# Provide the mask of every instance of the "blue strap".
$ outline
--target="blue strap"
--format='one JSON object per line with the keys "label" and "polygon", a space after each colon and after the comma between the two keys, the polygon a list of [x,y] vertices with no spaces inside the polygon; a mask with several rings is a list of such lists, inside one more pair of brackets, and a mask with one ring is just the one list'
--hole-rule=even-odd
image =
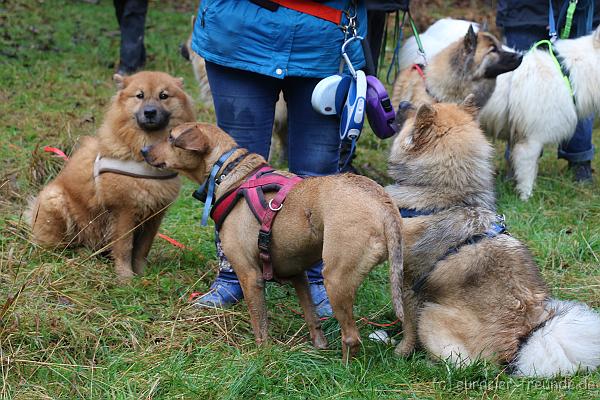
{"label": "blue strap", "polygon": [[549,0],[549,11],[548,15],[549,19],[548,24],[549,22],[549,36],[551,41],[552,41],[556,40],[557,36],[556,24],[552,2],[552,0]]}
{"label": "blue strap", "polygon": [[402,218],[412,218],[416,217],[432,215],[435,211],[433,210],[420,210],[414,209],[400,208],[400,213]]}
{"label": "blue strap", "polygon": [[205,182],[193,193],[193,197],[199,200],[202,198],[202,195],[208,184],[207,196],[205,201],[203,213],[201,222],[201,226],[207,226],[208,219],[212,205],[214,196],[214,192],[216,184],[215,182],[215,178],[218,172],[227,160],[239,147],[237,146],[227,152],[223,154],[213,166],[209,176]]}

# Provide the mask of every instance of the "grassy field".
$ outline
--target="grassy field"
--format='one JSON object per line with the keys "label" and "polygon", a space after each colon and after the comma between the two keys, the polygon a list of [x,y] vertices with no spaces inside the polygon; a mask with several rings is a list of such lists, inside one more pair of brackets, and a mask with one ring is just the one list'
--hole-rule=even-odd
{"label": "grassy field", "polygon": [[[217,270],[211,229],[199,227],[201,205],[190,197],[193,186],[187,183],[160,230],[191,248],[185,252],[158,238],[150,254],[148,272],[128,285],[118,286],[110,261],[83,249],[44,250],[31,245],[22,215],[27,199],[58,173],[63,161],[40,150],[47,144],[70,151],[77,137],[95,132],[114,89],[111,78],[118,55],[119,35],[111,1],[9,1],[0,4],[0,398],[30,399],[45,398],[162,398],[243,399],[259,398],[324,399],[432,398],[591,399],[600,397],[600,372],[550,380],[512,378],[496,366],[479,363],[462,370],[429,361],[422,352],[404,360],[393,355],[393,347],[365,340],[359,356],[348,365],[342,364],[339,329],[334,319],[324,322],[331,349],[317,352],[307,342],[307,329],[294,310],[300,309],[290,287],[269,285],[267,291],[272,345],[256,348],[244,304],[224,312],[199,311],[189,306],[189,293],[206,291]],[[503,180],[504,162],[497,156],[498,174],[497,185],[499,210],[506,215],[511,233],[529,244],[555,297],[582,300],[600,309],[600,186],[583,186],[572,183],[564,161],[557,161],[554,148],[548,147],[541,161],[539,183],[529,203],[519,202],[511,182]],[[190,94],[198,96],[191,68],[178,54],[178,44],[187,37],[194,2],[153,2],[147,20],[148,69],[162,70],[185,78]],[[387,268],[377,267],[361,287],[355,309],[355,316],[386,324],[394,320],[388,293]],[[387,145],[369,133],[361,140],[357,165],[365,173],[383,182]],[[213,111],[198,107],[199,120],[214,121]],[[360,321],[363,339],[376,328]],[[595,157],[595,169],[600,172],[600,157]],[[595,133],[596,146],[600,146],[600,131]],[[400,328],[391,328],[399,338]],[[504,145],[496,143],[500,154]]]}

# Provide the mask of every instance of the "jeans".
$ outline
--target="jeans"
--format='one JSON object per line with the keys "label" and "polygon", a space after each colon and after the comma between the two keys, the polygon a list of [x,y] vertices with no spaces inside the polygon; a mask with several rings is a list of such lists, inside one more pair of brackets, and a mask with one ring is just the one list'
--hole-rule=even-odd
{"label": "jeans", "polygon": [[[300,176],[318,176],[334,174],[338,171],[340,141],[338,132],[339,122],[336,118],[319,114],[313,110],[311,103],[312,90],[321,79],[313,78],[291,77],[279,79],[247,71],[230,68],[206,61],[206,69],[214,103],[218,126],[234,138],[240,146],[267,158],[270,150],[275,107],[280,92],[282,91],[288,107],[288,159],[290,171]],[[311,282],[322,281],[322,261],[306,272]],[[220,278],[237,279],[226,262],[221,262]],[[217,250],[219,258],[224,261],[224,257],[217,238]]]}
{"label": "jeans", "polygon": [[146,55],[144,44],[144,35],[145,21],[148,5],[148,0],[113,0],[117,18],[121,32],[120,61],[119,68],[127,73],[131,73],[142,67],[145,63]]}
{"label": "jeans", "polygon": [[[589,161],[593,159],[595,150],[592,141],[593,115],[579,120],[572,138],[559,145],[558,152],[558,158],[566,159],[570,162],[578,162]],[[528,50],[535,42],[548,37],[548,31],[543,27],[528,27],[526,28],[505,28],[505,36],[507,45],[517,50],[524,51]]]}

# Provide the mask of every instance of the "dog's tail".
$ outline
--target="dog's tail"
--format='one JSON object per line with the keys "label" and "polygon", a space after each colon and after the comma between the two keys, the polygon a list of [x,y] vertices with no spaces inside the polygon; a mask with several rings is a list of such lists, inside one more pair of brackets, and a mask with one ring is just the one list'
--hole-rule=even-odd
{"label": "dog's tail", "polygon": [[546,303],[546,309],[554,314],[550,319],[544,322],[534,329],[521,347],[513,364],[515,374],[526,376],[551,377],[557,375],[569,375],[575,373],[578,369],[585,370],[593,370],[600,366],[600,315],[585,304],[577,302],[552,299]]}
{"label": "dog's tail", "polygon": [[397,318],[403,320],[402,286],[403,280],[403,248],[402,225],[402,220],[397,207],[392,206],[389,217],[385,218],[385,233],[387,242],[388,258],[390,271],[390,283],[392,299],[392,304]]}

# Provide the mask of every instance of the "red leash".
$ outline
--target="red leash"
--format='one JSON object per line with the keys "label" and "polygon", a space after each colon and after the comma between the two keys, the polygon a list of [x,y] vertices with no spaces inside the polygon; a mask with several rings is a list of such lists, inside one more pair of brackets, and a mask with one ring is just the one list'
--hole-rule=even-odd
{"label": "red leash", "polygon": [[69,158],[68,157],[63,151],[55,147],[47,146],[46,146],[42,149],[47,152],[53,153],[62,158],[66,161],[68,161]]}

